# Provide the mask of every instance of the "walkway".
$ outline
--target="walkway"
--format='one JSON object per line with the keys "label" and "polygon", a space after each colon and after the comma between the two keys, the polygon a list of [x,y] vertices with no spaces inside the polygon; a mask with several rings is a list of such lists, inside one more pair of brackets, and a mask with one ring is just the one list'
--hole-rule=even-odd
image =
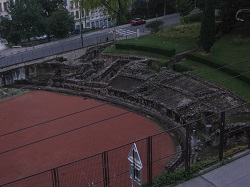
{"label": "walkway", "polygon": [[245,153],[246,155],[229,163],[211,171],[200,176],[183,183],[176,186],[177,187],[245,187],[250,186],[250,163],[249,165],[250,157],[250,152],[248,149]]}

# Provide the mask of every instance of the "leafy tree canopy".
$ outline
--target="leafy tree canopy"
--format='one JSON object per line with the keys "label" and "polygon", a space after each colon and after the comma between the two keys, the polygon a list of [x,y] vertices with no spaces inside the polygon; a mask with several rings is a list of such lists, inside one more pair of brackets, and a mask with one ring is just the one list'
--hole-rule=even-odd
{"label": "leafy tree canopy", "polygon": [[[73,19],[69,14],[67,10],[63,6],[64,0],[9,0],[8,4],[9,12],[11,18],[8,22],[8,27],[9,31],[6,35],[6,39],[13,43],[17,43],[23,38],[28,39],[28,40],[32,37],[41,35],[46,34],[49,36],[53,34],[56,37],[67,37],[68,31],[72,29],[74,23]],[[55,25],[62,25],[58,27],[61,28],[61,32],[54,29]],[[0,23],[2,29],[6,28],[6,26],[3,26],[3,23],[7,23],[7,21]],[[62,15],[61,19],[57,18]],[[66,25],[69,28],[65,29]]]}

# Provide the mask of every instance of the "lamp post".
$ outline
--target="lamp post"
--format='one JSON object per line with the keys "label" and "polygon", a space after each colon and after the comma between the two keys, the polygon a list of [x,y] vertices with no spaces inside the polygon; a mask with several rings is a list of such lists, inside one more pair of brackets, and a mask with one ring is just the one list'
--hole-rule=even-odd
{"label": "lamp post", "polygon": [[147,1],[147,20],[148,18],[148,11],[149,13],[148,8],[148,4],[149,0],[145,0]]}
{"label": "lamp post", "polygon": [[80,28],[81,40],[81,44],[83,48],[83,39],[82,26],[82,9],[80,5]]}

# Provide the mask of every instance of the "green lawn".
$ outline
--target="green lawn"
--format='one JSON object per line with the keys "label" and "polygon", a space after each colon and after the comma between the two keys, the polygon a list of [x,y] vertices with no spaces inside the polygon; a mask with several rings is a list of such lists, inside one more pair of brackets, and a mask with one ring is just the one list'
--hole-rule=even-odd
{"label": "green lawn", "polygon": [[229,75],[223,72],[197,62],[189,61],[190,60],[186,60],[181,62],[183,64],[193,70],[189,72],[193,73],[191,74],[197,75],[205,79],[215,83],[219,85],[223,86],[238,95],[244,98],[245,99],[250,100],[250,85]]}
{"label": "green lawn", "polygon": [[236,69],[241,73],[250,78],[250,73],[249,75],[250,69],[250,39],[244,39],[240,38],[237,34],[237,32],[232,32],[232,33],[225,35],[217,40],[214,45],[212,49],[212,52],[208,56],[226,64],[228,64],[231,69]]}
{"label": "green lawn", "polygon": [[128,55],[132,55],[148,57],[158,59],[160,61],[165,63],[165,62],[170,60],[170,58],[165,56],[166,55],[161,55],[153,53],[146,52],[142,51],[132,50],[127,50],[117,49],[113,46],[110,47],[105,50],[105,53],[119,55],[117,54],[126,56]]}
{"label": "green lawn", "polygon": [[131,43],[152,46],[158,46],[163,48],[170,49],[175,48],[177,53],[180,53],[195,48],[197,43],[197,38],[199,34],[199,32],[200,24],[194,23],[196,24],[173,25],[175,26],[168,27],[159,32],[159,33],[142,36],[136,39],[131,39],[119,41],[117,42],[126,44],[127,43],[131,44]]}

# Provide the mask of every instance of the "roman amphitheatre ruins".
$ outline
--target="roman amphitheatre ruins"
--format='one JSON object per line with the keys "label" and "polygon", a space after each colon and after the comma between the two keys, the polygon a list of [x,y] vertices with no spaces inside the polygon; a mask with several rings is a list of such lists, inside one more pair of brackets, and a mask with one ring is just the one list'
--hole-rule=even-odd
{"label": "roman amphitheatre ruins", "polygon": [[[122,107],[139,114],[150,118],[158,123],[165,130],[177,127],[197,120],[203,118],[201,123],[205,128],[209,123],[214,131],[218,128],[219,116],[212,116],[221,112],[246,103],[244,99],[240,98],[233,93],[226,89],[188,73],[182,73],[176,72],[167,67],[161,67],[160,63],[155,59],[139,56],[134,56],[112,55],[101,52],[108,46],[102,45],[97,48],[93,47],[88,49],[86,53],[79,54],[71,53],[59,55],[53,58],[43,60],[38,63],[33,63],[26,67],[29,71],[24,80],[16,81],[14,86],[18,88],[24,87],[29,89],[50,91],[83,96],[87,98],[91,98],[107,102],[117,106]],[[249,106],[244,106],[229,111],[226,116],[235,116],[240,117],[245,116],[249,116]],[[184,147],[185,129],[176,131],[173,135],[180,145]],[[247,126],[248,128],[249,124],[239,124],[228,124],[228,128]],[[178,159],[173,161],[175,163]]]}

